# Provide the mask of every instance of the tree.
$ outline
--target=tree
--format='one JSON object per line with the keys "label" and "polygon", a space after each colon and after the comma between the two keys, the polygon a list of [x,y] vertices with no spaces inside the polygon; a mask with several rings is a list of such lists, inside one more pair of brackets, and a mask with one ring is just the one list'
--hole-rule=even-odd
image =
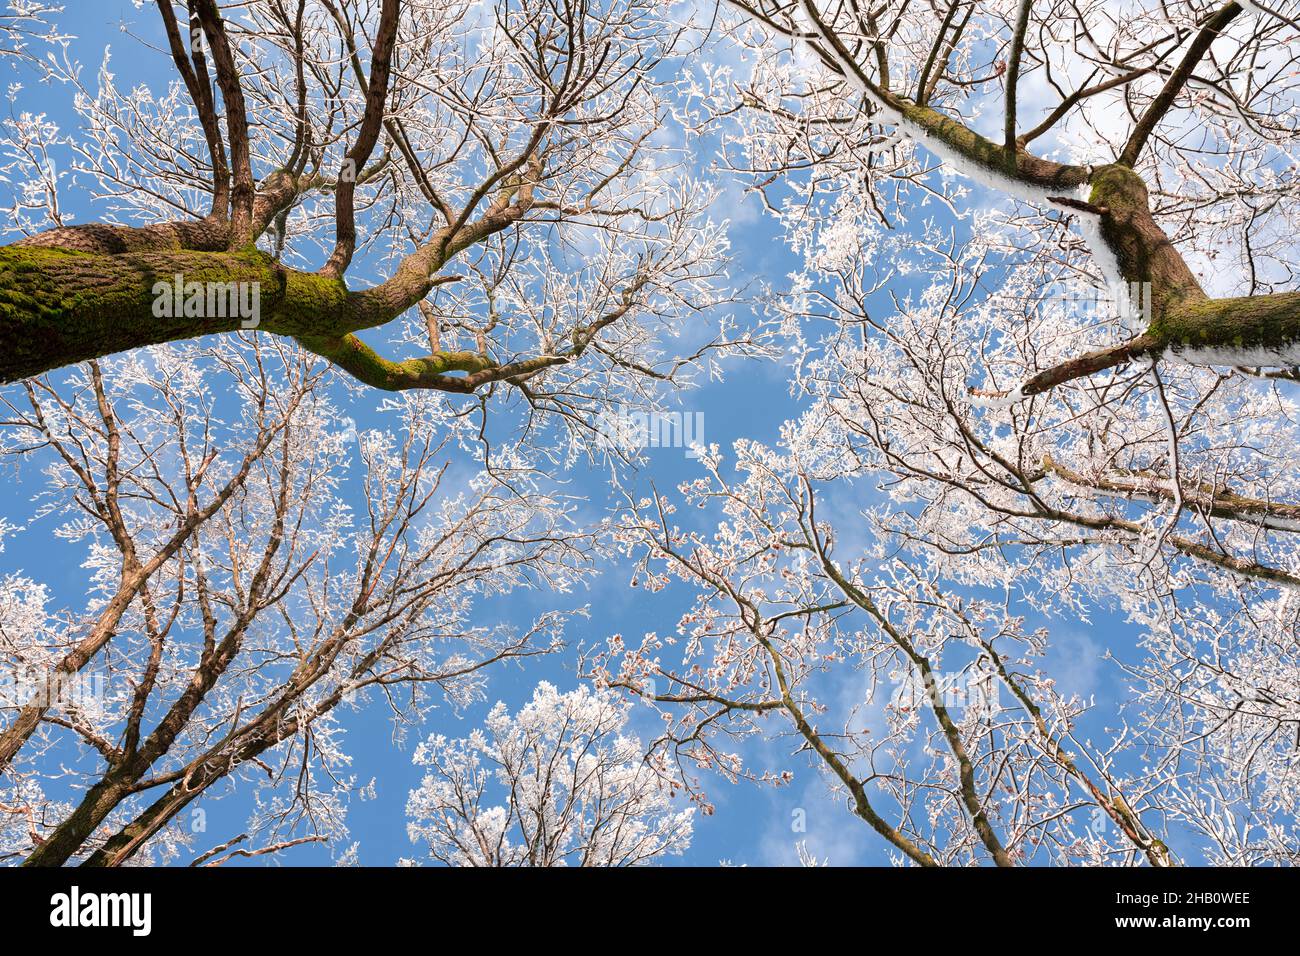
{"label": "tree", "polygon": [[[1032,863],[1174,862],[1161,831],[1161,808],[1147,805],[1153,786],[1116,768],[1117,747],[1095,747],[1075,734],[1087,702],[1061,695],[1040,665],[1049,634],[1032,631],[997,598],[948,592],[936,572],[878,546],[841,560],[835,530],[819,515],[818,486],[845,478],[842,462],[818,475],[793,455],[743,442],[737,447],[740,482],[725,478],[716,455],[706,460],[707,477],[683,486],[688,503],[721,511],[726,517],[711,534],[679,527],[665,497],[631,503],[619,534],[637,561],[637,582],[657,591],[680,579],[694,589],[697,598],[677,623],[677,639],[651,633],[634,647],[615,636],[607,649],[588,658],[592,675],[606,685],[630,691],[661,711],[666,730],[651,746],[665,774],[674,770],[703,801],[694,767],[712,768],[733,781],[744,777],[779,784],[790,782],[790,771],[750,770],[738,742],[751,735],[792,736],[844,794],[851,810],[890,844],[900,858],[926,867],[989,860],[1001,866]],[[838,684],[830,676],[845,666],[866,674],[847,717],[835,705]]]}
{"label": "tree", "polygon": [[[1161,194],[1175,168],[1187,174],[1211,164],[1197,155],[1222,157],[1228,179],[1257,170],[1265,177],[1264,191],[1287,197],[1294,186],[1268,175],[1294,139],[1289,116],[1295,81],[1281,65],[1261,81],[1250,70],[1262,57],[1291,63],[1291,20],[1265,6],[1226,4],[1185,3],[1120,18],[1108,15],[1104,3],[1010,1],[985,9],[957,0],[938,12],[890,2],[868,12],[851,3],[819,4],[811,0],[753,4],[734,0],[731,5],[820,65],[821,75],[783,87],[795,58],[770,43],[766,98],[755,95],[757,106],[797,130],[829,130],[840,149],[815,159],[861,166],[868,156],[894,148],[886,135],[873,142],[872,128],[893,127],[943,163],[1009,194],[1082,221],[1107,279],[1149,287],[1150,321],[1137,337],[1038,370],[1005,394],[1024,398],[1137,359],[1171,354],[1221,365],[1289,365],[1300,333],[1300,293],[1271,291],[1278,279],[1253,274],[1245,295],[1210,297],[1185,256],[1236,231],[1252,263],[1266,264],[1271,253],[1254,249],[1242,234],[1259,234],[1263,220],[1231,213],[1210,220],[1213,228],[1190,229],[1234,198],[1207,187],[1204,204],[1152,208],[1150,179]],[[1088,136],[1089,162],[1058,162],[1030,152],[1029,144],[1051,132]],[[1035,127],[1024,129],[1017,95],[1037,72],[1039,84],[1060,91],[1060,100]],[[1001,89],[1002,136],[982,136],[971,116],[989,93]],[[1206,124],[1207,142],[1194,145],[1180,138],[1179,113],[1186,109]],[[803,87],[814,93],[793,117],[779,106],[779,96]],[[1100,114],[1119,105],[1127,116],[1120,132],[1104,128]],[[872,186],[902,171],[888,163],[866,175]]]}
{"label": "tree", "polygon": [[[209,865],[343,836],[347,803],[367,790],[346,775],[340,711],[382,697],[401,736],[443,698],[460,706],[479,695],[484,666],[556,649],[566,611],[547,612],[521,631],[482,625],[475,602],[527,585],[563,593],[588,574],[596,537],[569,521],[574,503],[554,494],[531,451],[559,461],[580,446],[532,437],[552,425],[584,434],[611,403],[649,404],[722,354],[761,350],[760,335],[714,327],[710,307],[725,300],[725,232],[707,216],[714,190],[687,166],[687,145],[662,132],[675,107],[671,61],[683,52],[659,2],[439,4],[428,0],[162,0],[142,10],[145,47],[171,79],[121,83],[106,58],[88,83],[66,30],[76,21],[58,4],[24,3],[0,18],[12,109],[0,125],[0,168],[13,243],[0,247],[0,380],[6,381],[4,445],[15,465],[39,461],[48,482],[36,518],[85,549],[87,601],[81,608],[20,573],[4,582],[0,746],[0,855],[34,865],[185,859]],[[204,794],[236,781],[256,796],[247,830],[202,849],[194,832]],[[378,410],[385,424],[357,431],[339,408],[343,397],[368,387],[407,394]],[[71,93],[74,130],[22,108],[34,87]],[[516,402],[525,445],[488,420],[492,400]],[[376,336],[417,357],[390,362]],[[478,453],[482,471],[466,480],[459,466]],[[77,754],[65,792],[56,765]],[[679,356],[664,347],[666,335],[687,343]]]}
{"label": "tree", "polygon": [[[540,490],[538,474],[521,465],[452,481],[442,457],[458,436],[431,392],[396,401],[385,409],[386,425],[357,432],[318,387],[325,365],[290,345],[255,348],[233,338],[214,346],[160,346],[88,368],[61,391],[40,380],[27,384],[25,406],[8,402],[7,452],[44,469],[47,486],[36,515],[58,538],[85,549],[87,606],[52,608],[49,594],[24,577],[9,577],[0,588],[0,650],[5,673],[20,676],[2,702],[4,854],[32,865],[117,865],[136,858],[217,860],[220,853],[261,854],[306,841],[339,841],[348,801],[365,789],[347,774],[340,713],[376,698],[388,706],[399,734],[444,698],[461,706],[481,695],[483,667],[556,648],[564,612],[544,612],[531,629],[492,628],[473,620],[476,601],[529,586],[562,592],[587,573],[592,537],[568,525],[568,504]],[[194,845],[202,810],[181,816],[214,787],[233,780],[258,792],[248,830],[200,854]],[[74,785],[70,804],[45,797],[51,780]]]}
{"label": "tree", "polygon": [[[789,365],[809,412],[786,425],[781,449],[736,448],[743,483],[715,474],[692,494],[725,510],[715,541],[672,527],[658,498],[637,504],[626,523],[646,560],[660,561],[701,589],[681,664],[651,663],[667,640],[652,634],[616,668],[621,640],[595,671],[673,710],[681,722],[659,745],[739,775],[738,757],[707,741],[725,726],[756,727],[762,714],[784,715],[849,795],[852,807],[912,862],[1032,857],[1024,824],[1072,790],[1102,813],[1108,835],[1069,833],[1068,813],[1042,834],[1073,858],[1161,861],[1169,828],[1195,833],[1192,857],[1237,864],[1295,860],[1294,745],[1297,475],[1294,467],[1297,294],[1290,291],[1295,202],[1294,24],[1286,13],[1255,5],[1168,4],[1115,17],[1100,3],[817,4],[794,3],[734,3],[730,35],[750,53],[751,69],[701,67],[694,90],[733,131],[728,161],[759,192],[806,264],[777,308],[794,343]],[[1010,695],[1010,706],[950,723],[930,701],[928,723],[941,763],[917,766],[908,727],[891,722],[888,739],[864,738],[861,727],[821,728],[815,676],[840,659],[921,682],[955,656],[949,675],[983,661]],[[1099,610],[1119,610],[1139,629],[1139,649],[1114,649],[1139,689],[1113,740],[1092,748],[1069,737],[1081,712],[1053,698],[1033,659],[1050,636],[1026,634],[1004,605],[1014,600],[1040,615],[1088,620]],[[871,487],[843,564],[831,557],[846,520],[813,520],[816,502],[844,480]],[[1004,801],[997,767],[1035,770]],[[836,624],[865,613],[871,640]],[[868,782],[883,790],[889,813],[870,808]],[[672,681],[667,694],[639,679]]]}
{"label": "tree", "polygon": [[[74,91],[82,128],[67,136],[43,118],[21,113],[8,124],[9,178],[22,182],[15,227],[32,233],[0,250],[0,380],[11,381],[141,346],[254,327],[292,340],[367,385],[386,390],[429,389],[467,394],[507,387],[536,407],[574,415],[592,395],[674,378],[716,347],[744,348],[744,342],[695,334],[689,362],[661,354],[656,333],[716,301],[726,238],[706,216],[711,190],[682,167],[682,149],[657,135],[671,106],[660,68],[677,42],[657,0],[562,4],[514,0],[488,5],[407,0],[267,0],[221,6],[214,0],[157,0],[157,12],[176,77],[164,95],[142,85],[120,91],[105,59],[97,89],[87,89],[61,35],[26,26],[26,45],[48,41],[63,54],[16,61]],[[100,207],[125,221],[66,223],[59,162],[94,183]],[[357,333],[380,329],[416,356],[392,361]],[[361,265],[386,277],[372,285],[348,280]],[[31,19],[59,22],[55,12],[33,6]],[[234,292],[249,294],[248,308],[234,305]]]}
{"label": "tree", "polygon": [[[1273,54],[1290,63],[1288,18],[1259,7],[1246,20],[1234,2],[1199,14],[1195,5],[1113,21],[1099,5],[1011,4],[981,12],[957,2],[936,25],[928,12],[881,8],[859,23],[839,5],[829,12],[803,0],[778,6],[738,6],[771,33],[753,45],[764,58],[741,93],[750,124],[733,163],[762,175],[758,188],[789,187],[798,203],[768,197],[808,265],[782,309],[789,329],[804,319],[837,321],[839,336],[832,345],[799,335],[804,383],[819,396],[839,395],[865,417],[849,428],[878,444],[881,465],[928,487],[924,530],[968,528],[946,514],[959,501],[1014,536],[1033,526],[1068,527],[1090,540],[1125,541],[1140,556],[1159,551],[1274,585],[1297,583],[1285,536],[1295,528],[1296,474],[1286,467],[1292,435],[1290,394],[1267,384],[1291,382],[1295,293],[1273,291],[1288,281],[1286,216],[1293,211],[1294,182],[1281,175],[1296,135],[1284,123],[1293,88],[1284,70],[1264,85],[1244,65]],[[911,218],[935,196],[961,216],[971,197],[965,185],[924,179],[932,158],[1028,205],[979,214],[966,237]],[[1086,74],[1035,128],[1019,132],[1016,85],[1037,77],[1040,96],[1056,82],[1052,69]],[[1006,138],[981,137],[967,117],[1001,86]],[[1028,153],[1028,143],[1055,134],[1061,151],[1089,155],[1093,162],[1060,163]],[[1212,298],[1201,287],[1212,261],[1235,257],[1245,271],[1212,275],[1223,290],[1250,293]],[[928,276],[929,289],[891,293],[891,276]],[[1179,133],[1188,112],[1203,124],[1204,138],[1193,147]],[[1121,334],[1135,322],[1147,324],[1134,339],[1090,350],[1085,346]],[[1119,108],[1133,118],[1113,131],[1103,121]],[[913,233],[906,248],[887,241],[895,228]],[[799,51],[808,51],[825,72],[810,75]],[[1077,293],[1080,277],[1092,287],[1092,304]],[[1074,42],[1054,39],[1069,22]],[[961,534],[944,546],[966,546]]]}
{"label": "tree", "polygon": [[[723,301],[725,238],[707,214],[715,190],[692,172],[691,149],[716,134],[723,163],[760,197],[803,265],[767,303],[789,344],[781,354],[803,407],[774,448],[740,443],[733,477],[713,451],[686,498],[703,507],[704,528],[674,525],[671,497],[630,495],[618,531],[645,587],[687,586],[695,602],[677,629],[589,656],[588,676],[659,708],[667,730],[651,744],[649,773],[680,782],[707,807],[698,770],[783,783],[784,768],[752,765],[729,741],[777,728],[842,790],[852,810],[906,862],[1267,863],[1297,860],[1300,471],[1295,468],[1300,370],[1300,293],[1294,289],[1298,96],[1295,5],[1178,0],[1115,10],[1106,0],[881,0],[729,0],[719,20],[677,23],[657,0],[437,4],[427,0],[159,2],[159,36],[176,77],[165,92],[119,87],[106,62],[89,88],[48,4],[27,3],[0,21],[14,73],[72,89],[80,127],[69,134],[42,115],[10,112],[0,149],[16,243],[0,248],[0,378],[35,377],[12,408],[15,453],[56,457],[49,491],[76,514],[59,533],[91,537],[92,607],[55,624],[41,583],[16,575],[0,593],[6,654],[59,680],[15,698],[0,737],[0,834],[20,858],[119,862],[138,852],[177,853],[187,795],[275,752],[331,760],[324,737],[342,689],[374,671],[297,684],[300,624],[356,602],[381,615],[359,570],[339,592],[319,570],[341,535],[312,544],[329,494],[293,497],[294,481],[329,482],[329,436],[298,416],[338,417],[307,380],[323,367],[403,397],[362,507],[405,514],[392,489],[427,487],[441,440],[485,448],[482,484],[438,522],[471,533],[433,544],[383,523],[352,537],[360,554],[407,556],[388,595],[422,595],[417,617],[380,628],[409,683],[456,684],[459,667],[425,658],[426,610],[472,647],[470,670],[524,645],[477,645],[468,585],[428,570],[458,554],[497,588],[576,580],[595,538],[573,534],[532,460],[560,461],[562,443],[497,444],[485,421],[489,399],[516,400],[524,417],[583,431],[609,402],[643,402],[720,355],[769,353],[766,329],[680,327]],[[1092,735],[1088,703],[1059,692],[1045,663],[1059,620],[1092,621],[1122,616],[1137,644],[1109,649],[1134,698]],[[80,806],[48,800],[35,756],[80,738],[99,756]],[[303,787],[252,827],[274,848],[289,817],[337,834],[344,788],[320,797]],[[97,659],[132,672],[111,716],[63,705],[60,689]],[[185,362],[234,377],[247,409],[220,415]],[[305,640],[331,662],[381,634],[356,621]],[[173,658],[169,613],[238,654]],[[63,190],[91,183],[103,221],[73,224]],[[836,710],[833,686],[865,676],[858,716]],[[185,420],[237,430],[224,459]],[[435,758],[475,780],[470,745]],[[471,806],[445,832],[483,836]],[[244,722],[231,730],[204,710],[212,700]],[[378,332],[420,358],[381,356]],[[946,695],[954,679],[980,689],[958,705]],[[662,332],[689,338],[680,357],[664,351]],[[123,420],[141,437],[124,467]],[[266,627],[275,653],[248,662]],[[260,849],[226,841],[208,859]],[[155,394],[121,410],[135,386]]]}
{"label": "tree", "polygon": [[516,715],[499,701],[486,718],[484,729],[458,740],[435,734],[415,751],[415,763],[428,769],[419,787],[411,792],[408,807],[411,840],[427,843],[430,855],[439,862],[459,866],[630,866],[650,864],[662,856],[682,853],[691,843],[693,808],[673,809],[672,797],[675,790],[645,763],[642,742],[626,732],[630,708],[612,693],[583,687],[562,695],[553,684],[542,682]]}

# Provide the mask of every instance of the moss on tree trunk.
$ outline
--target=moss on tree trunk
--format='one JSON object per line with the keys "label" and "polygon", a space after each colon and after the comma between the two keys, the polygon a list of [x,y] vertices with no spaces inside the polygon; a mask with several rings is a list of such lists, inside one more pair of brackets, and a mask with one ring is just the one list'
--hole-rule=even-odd
{"label": "moss on tree trunk", "polygon": [[349,292],[343,281],[285,268],[260,251],[213,252],[174,250],[105,254],[39,246],[13,245],[0,248],[0,380],[13,381],[79,362],[143,346],[235,331],[245,326],[246,317],[238,314],[158,315],[158,284],[171,286],[179,275],[183,284],[257,284],[259,329],[293,337],[335,337],[388,322],[394,305],[377,296]]}

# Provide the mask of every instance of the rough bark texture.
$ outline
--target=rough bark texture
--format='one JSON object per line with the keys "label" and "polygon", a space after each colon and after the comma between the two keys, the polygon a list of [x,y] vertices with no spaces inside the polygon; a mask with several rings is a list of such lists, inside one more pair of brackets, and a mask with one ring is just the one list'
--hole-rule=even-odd
{"label": "rough bark texture", "polygon": [[260,290],[260,329],[287,335],[317,335],[378,325],[390,318],[375,297],[349,293],[342,281],[284,268],[263,253],[251,249],[243,252],[206,252],[186,250],[136,251],[108,254],[34,245],[0,246],[0,380],[13,381],[81,361],[147,345],[239,329],[243,320],[237,314],[224,317],[155,316],[156,283],[172,284],[178,274],[185,283],[257,283]]}
{"label": "rough bark texture", "polygon": [[[144,346],[238,330],[245,320],[239,316],[155,316],[156,283],[209,284],[257,283],[260,291],[259,330],[292,337],[372,386],[383,388],[430,388],[471,392],[475,386],[445,371],[485,372],[492,366],[484,357],[461,352],[441,353],[395,363],[379,357],[351,333],[384,325],[419,303],[437,282],[435,276],[453,256],[516,222],[532,205],[532,186],[514,175],[502,182],[480,217],[446,226],[404,259],[390,279],[365,290],[349,290],[342,276],[289,269],[250,243],[236,248],[237,236],[230,222],[215,216],[191,222],[171,222],[140,228],[95,223],[51,230],[0,248],[0,382],[16,381],[79,362]],[[317,177],[296,175],[280,170],[265,178],[253,204],[253,231],[258,235],[305,190],[320,184]]]}
{"label": "rough bark texture", "polygon": [[1187,301],[1169,310],[1154,323],[1152,328],[1174,352],[1198,349],[1292,353],[1292,363],[1300,359],[1295,350],[1300,341],[1300,291],[1263,296]]}
{"label": "rough bark texture", "polygon": [[1150,283],[1152,315],[1161,315],[1182,303],[1204,300],[1205,294],[1187,264],[1151,214],[1147,187],[1141,177],[1128,166],[1113,164],[1094,169],[1090,177],[1090,203],[1104,212],[1100,216],[1101,235],[1115,256],[1124,279],[1129,282]]}

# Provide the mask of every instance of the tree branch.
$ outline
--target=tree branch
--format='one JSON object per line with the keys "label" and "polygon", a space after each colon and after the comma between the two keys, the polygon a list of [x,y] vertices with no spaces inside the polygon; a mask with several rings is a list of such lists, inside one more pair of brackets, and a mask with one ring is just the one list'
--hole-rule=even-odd
{"label": "tree branch", "polygon": [[1129,138],[1117,162],[1131,167],[1135,166],[1143,147],[1156,126],[1168,111],[1192,74],[1195,68],[1224,28],[1243,10],[1237,2],[1229,2],[1215,13],[1200,29],[1184,57],[1140,119]]}
{"label": "tree branch", "polygon": [[334,249],[321,272],[325,277],[338,278],[346,271],[356,248],[355,195],[358,175],[368,161],[378,138],[387,104],[392,59],[400,15],[400,0],[384,0],[371,57],[371,70],[366,95],[366,107],[356,141],[347,153],[335,193],[336,241]]}
{"label": "tree branch", "polygon": [[247,112],[237,67],[223,22],[214,0],[194,0],[194,7],[211,49],[225,108],[230,141],[230,156],[233,169],[232,214],[233,242],[241,245],[253,242],[252,223],[255,193],[251,162],[251,150]]}
{"label": "tree branch", "polygon": [[1005,100],[1004,137],[1004,149],[1014,163],[1017,151],[1016,125],[1017,91],[1021,61],[1030,8],[1031,0],[1020,0],[1019,8],[1008,59]]}

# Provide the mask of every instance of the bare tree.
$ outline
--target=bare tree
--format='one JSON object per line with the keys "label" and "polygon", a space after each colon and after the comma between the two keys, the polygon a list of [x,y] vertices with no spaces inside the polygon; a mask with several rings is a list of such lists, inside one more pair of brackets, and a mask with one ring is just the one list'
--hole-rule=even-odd
{"label": "bare tree", "polygon": [[[1232,864],[1294,861],[1297,602],[1295,425],[1296,295],[1294,291],[1295,19],[1284,6],[1165,4],[1114,13],[1103,3],[795,3],[733,3],[728,37],[745,48],[751,67],[700,65],[693,90],[729,131],[727,160],[763,199],[805,265],[777,307],[790,338],[792,379],[810,410],[787,425],[777,451],[737,446],[738,463],[752,475],[736,487],[714,474],[712,498],[727,509],[717,541],[703,541],[640,508],[645,551],[681,570],[730,615],[703,606],[682,625],[699,629],[682,667],[663,665],[683,722],[664,744],[739,772],[702,743],[725,724],[785,713],[867,820],[914,862],[1033,854],[1017,813],[992,786],[1000,767],[1052,768],[1018,793],[1073,793],[1103,814],[1107,836],[1061,831],[1051,837],[1069,859],[1168,862],[1167,833],[1193,831],[1192,856]],[[776,673],[785,668],[793,707],[812,714],[827,706],[813,677],[844,655],[865,668],[881,658],[920,678],[945,668],[1008,660],[1008,700],[985,722],[954,723],[965,761],[938,710],[926,708],[942,766],[910,771],[904,727],[866,739],[860,727],[800,728]],[[1015,629],[1012,601],[1033,613],[1082,621],[1118,611],[1134,626],[1138,648],[1095,635],[1137,681],[1137,703],[1111,719],[1117,736],[1092,748],[1069,737],[1080,713],[1050,697],[1046,675],[1029,680],[1038,638]],[[859,513],[812,521],[814,503],[853,481]],[[832,620],[864,611],[875,638],[843,637]],[[854,542],[843,565],[833,560],[834,529]],[[655,637],[632,655],[631,675],[661,646]],[[695,664],[721,632],[726,658]],[[951,608],[988,600],[969,623]],[[888,808],[865,813],[854,789]],[[786,567],[791,548],[817,557]],[[1039,734],[1030,704],[1043,715],[1050,737]]]}
{"label": "bare tree", "polygon": [[[661,772],[697,788],[696,767],[777,784],[789,782],[790,771],[749,768],[739,741],[754,734],[793,738],[844,795],[850,810],[887,841],[902,859],[925,867],[988,860],[1002,867],[1035,862],[1172,864],[1159,805],[1149,806],[1152,783],[1118,768],[1117,746],[1095,747],[1074,733],[1087,703],[1061,695],[1040,665],[1049,635],[1024,629],[1024,621],[995,599],[951,593],[921,562],[886,556],[880,546],[842,560],[835,529],[819,516],[817,487],[845,475],[829,467],[824,475],[760,445],[741,445],[737,465],[744,479],[729,482],[715,457],[705,462],[709,476],[684,486],[688,503],[727,515],[712,534],[679,526],[665,497],[632,503],[620,533],[637,562],[637,583],[658,590],[679,579],[696,591],[696,601],[679,621],[680,663],[672,640],[652,634],[633,647],[618,637],[588,661],[593,677],[645,699],[663,713],[667,729],[651,748]],[[854,706],[843,712],[831,674],[843,667],[863,672]]]}
{"label": "bare tree", "polygon": [[[69,134],[20,114],[7,128],[19,215],[12,227],[32,233],[0,250],[0,289],[4,289],[0,378],[9,381],[140,346],[251,327],[291,339],[368,385],[387,390],[430,389],[468,394],[508,385],[534,404],[572,414],[591,393],[674,378],[718,346],[745,347],[743,342],[692,329],[689,361],[662,354],[657,333],[717,301],[726,239],[706,215],[712,192],[685,168],[683,149],[658,134],[672,107],[661,67],[678,41],[657,0],[557,4],[512,0],[489,5],[408,0],[271,0],[223,5],[211,0],[158,0],[156,6],[176,79],[165,93],[118,88],[106,65],[90,89],[59,35],[30,40],[64,45],[43,67],[74,92],[81,127]],[[79,225],[64,222],[61,167],[92,184],[103,221]],[[231,288],[257,290],[257,316],[212,302]],[[391,359],[357,333],[380,329],[410,357]],[[375,284],[345,279],[359,271],[386,276]]]}
{"label": "bare tree", "polygon": [[[663,856],[682,853],[691,841],[693,808],[672,808],[676,787],[663,780],[643,761],[643,744],[627,729],[629,707],[613,693],[584,687],[562,695],[552,684],[541,682],[529,702],[513,715],[499,702],[488,715],[483,729],[457,740],[435,735],[417,749],[414,762],[428,769],[407,803],[411,839],[426,843],[433,859],[454,866],[644,866]],[[504,804],[491,803],[499,795]]]}
{"label": "bare tree", "polygon": [[[10,452],[46,465],[47,491],[38,516],[87,554],[87,607],[54,611],[25,578],[7,579],[0,630],[6,672],[21,675],[4,704],[6,854],[22,856],[26,865],[119,865],[143,852],[161,860],[196,851],[193,830],[179,815],[216,785],[233,777],[260,791],[249,830],[211,852],[260,853],[310,840],[338,841],[348,798],[361,789],[346,773],[337,710],[375,700],[388,706],[398,729],[417,723],[442,698],[460,706],[480,695],[483,666],[553,650],[564,614],[549,611],[523,632],[470,623],[475,599],[533,585],[564,590],[585,573],[591,539],[567,524],[568,505],[540,491],[537,476],[521,465],[454,481],[440,457],[457,435],[427,394],[391,405],[388,428],[356,432],[316,386],[325,366],[291,346],[255,349],[234,339],[213,349],[158,347],[104,367],[94,362],[64,390],[39,380],[28,385],[26,407],[10,405]],[[81,789],[70,806],[44,798],[47,782],[70,774]],[[350,508],[349,482],[358,486],[360,506]]]}
{"label": "bare tree", "polygon": [[[869,166],[878,153],[888,157],[898,138],[872,133],[891,128],[946,165],[1020,199],[1081,221],[1106,277],[1150,287],[1149,322],[1139,335],[1037,371],[1013,389],[1018,398],[1039,394],[1063,383],[1142,358],[1171,354],[1223,365],[1292,365],[1300,293],[1272,290],[1288,278],[1258,275],[1270,254],[1251,242],[1271,214],[1284,217],[1294,182],[1274,182],[1266,167],[1289,155],[1294,142],[1293,22],[1284,14],[1259,5],[1180,3],[1118,17],[1100,3],[1014,1],[985,5],[958,0],[938,5],[886,2],[870,10],[854,2],[819,3],[809,0],[754,4],[728,0],[773,39],[760,78],[765,86],[749,91],[756,108],[790,125],[781,129],[790,148],[817,162]],[[1253,275],[1245,295],[1209,295],[1185,253],[1203,251],[1226,232],[1245,247]],[[1167,176],[1214,165],[1221,158],[1244,187],[1253,172],[1265,177],[1258,215],[1242,218],[1219,178],[1186,184],[1180,203],[1166,200]],[[1030,144],[1055,132],[1086,140],[1087,161],[1061,162],[1032,153]],[[1059,100],[1028,130],[1017,95],[1032,78],[1046,95],[1059,90]],[[871,187],[914,173],[926,160],[916,155],[902,169],[888,160],[865,174]],[[1001,98],[1002,135],[985,135],[972,116],[994,96]],[[1180,134],[1188,113],[1204,124],[1207,137],[1194,145]],[[782,106],[785,94],[803,100],[795,113]],[[1268,59],[1267,76],[1252,67]]]}

